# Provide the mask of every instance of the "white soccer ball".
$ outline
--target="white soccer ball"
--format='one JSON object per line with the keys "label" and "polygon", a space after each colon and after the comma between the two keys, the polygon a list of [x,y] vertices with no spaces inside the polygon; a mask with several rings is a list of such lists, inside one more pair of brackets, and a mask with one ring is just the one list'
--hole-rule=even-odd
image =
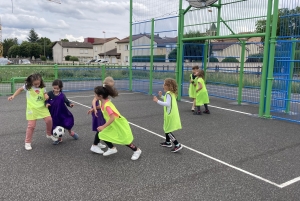
{"label": "white soccer ball", "polygon": [[65,129],[63,127],[59,126],[57,126],[53,131],[53,136],[57,138],[58,138],[62,137],[65,133]]}

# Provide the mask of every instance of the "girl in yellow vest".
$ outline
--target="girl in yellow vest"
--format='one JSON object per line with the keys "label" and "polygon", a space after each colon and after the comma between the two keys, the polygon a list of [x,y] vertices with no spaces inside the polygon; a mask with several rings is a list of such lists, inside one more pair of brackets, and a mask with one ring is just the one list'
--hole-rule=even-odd
{"label": "girl in yellow vest", "polygon": [[193,99],[192,112],[194,112],[195,105],[196,95],[196,84],[197,78],[196,73],[198,72],[199,68],[199,66],[193,66],[192,69],[192,73],[190,74],[190,78],[189,93],[189,97]]}
{"label": "girl in yellow vest", "polygon": [[165,92],[166,92],[165,96],[162,96],[162,92],[160,90],[158,93],[161,98],[165,101],[159,101],[157,97],[155,95],[152,100],[156,102],[160,105],[164,106],[164,123],[163,127],[166,137],[166,141],[159,144],[164,147],[172,147],[171,141],[175,144],[174,148],[170,151],[172,152],[176,152],[182,149],[181,145],[177,140],[172,132],[181,129],[181,122],[177,104],[176,95],[177,97],[177,84],[175,80],[170,78],[166,78],[168,79],[165,79],[163,87]]}
{"label": "girl in yellow vest", "polygon": [[205,109],[205,111],[203,111],[203,113],[210,114],[210,112],[208,108],[209,98],[204,79],[205,79],[204,72],[202,69],[200,69],[197,74],[197,78],[196,99],[196,104],[197,110],[196,108],[194,114],[197,115],[201,115],[202,113],[199,106],[204,105]]}
{"label": "girl in yellow vest", "polygon": [[[137,160],[140,156],[142,152],[140,149],[133,144],[133,137],[131,129],[129,124],[126,118],[121,115],[114,105],[108,98],[108,96],[114,97],[118,96],[118,92],[112,87],[108,85],[98,86],[94,88],[95,97],[99,102],[100,107],[106,122],[104,125],[98,127],[97,129],[99,132],[98,137],[105,142],[108,147],[107,151],[102,154],[106,156],[117,153],[117,149],[112,143],[123,145],[125,145],[133,150],[133,154],[131,158],[133,160]],[[95,108],[94,106],[94,110],[98,110]]]}
{"label": "girl in yellow vest", "polygon": [[26,91],[27,106],[26,113],[26,118],[28,121],[28,126],[26,131],[25,146],[25,150],[32,150],[31,144],[34,130],[36,125],[36,119],[44,119],[46,126],[46,137],[51,139],[54,141],[58,140],[52,135],[52,119],[48,110],[45,105],[45,101],[49,98],[46,92],[45,85],[40,74],[31,74],[25,81],[25,85],[17,90],[12,96],[8,97],[8,100],[11,101],[24,90]]}

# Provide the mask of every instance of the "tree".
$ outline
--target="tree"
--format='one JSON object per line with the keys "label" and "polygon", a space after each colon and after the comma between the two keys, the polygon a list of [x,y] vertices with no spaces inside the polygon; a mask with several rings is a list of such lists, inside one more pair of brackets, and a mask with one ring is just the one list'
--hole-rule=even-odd
{"label": "tree", "polygon": [[61,41],[65,42],[69,42],[69,40],[67,39],[62,39]]}
{"label": "tree", "polygon": [[221,61],[224,62],[235,63],[239,63],[239,61],[234,57],[226,57],[226,58]]}
{"label": "tree", "polygon": [[6,38],[8,39],[4,39],[3,44],[3,55],[4,57],[9,56],[8,51],[10,48],[11,47],[15,45],[18,45],[18,39],[16,38]]}
{"label": "tree", "polygon": [[65,60],[68,61],[70,61],[71,55],[67,55],[66,57],[65,55]]}
{"label": "tree", "polygon": [[[277,36],[284,36],[291,37],[294,35],[298,35],[296,34],[300,32],[300,16],[295,14],[300,14],[300,7],[296,7],[295,9],[289,9],[287,8],[279,9],[278,18],[277,30],[276,31]],[[259,33],[264,33],[266,29],[266,19],[262,20],[258,20],[256,23],[256,32]],[[264,41],[264,37],[262,37],[261,39],[262,43]],[[272,27],[272,22],[273,16],[271,18],[271,25]]]}
{"label": "tree", "polygon": [[30,57],[34,56],[35,58],[39,58],[40,56],[41,54],[42,56],[42,46],[40,44],[36,43],[31,43],[30,46]]}
{"label": "tree", "polygon": [[29,42],[25,41],[24,40],[20,46],[20,56],[23,57],[30,57],[31,55],[30,56],[31,51],[31,47]]}
{"label": "tree", "polygon": [[20,55],[20,49],[19,45],[16,44],[12,46],[8,49],[7,54],[8,57],[13,57],[14,58],[18,56],[16,55]]}
{"label": "tree", "polygon": [[38,35],[33,28],[29,31],[29,34],[27,38],[28,42],[33,43],[37,42],[39,38]]}

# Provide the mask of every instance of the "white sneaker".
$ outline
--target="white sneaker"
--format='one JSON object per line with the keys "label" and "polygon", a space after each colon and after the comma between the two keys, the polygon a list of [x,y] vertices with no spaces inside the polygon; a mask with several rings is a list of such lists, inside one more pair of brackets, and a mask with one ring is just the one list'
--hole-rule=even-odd
{"label": "white sneaker", "polygon": [[139,149],[136,151],[134,151],[133,156],[132,154],[131,160],[137,160],[140,156],[142,152],[141,149],[137,148]]}
{"label": "white sneaker", "polygon": [[104,152],[103,156],[106,156],[111,155],[117,153],[117,149],[115,148],[111,148],[113,149],[107,148],[109,149],[105,152]]}
{"label": "white sneaker", "polygon": [[91,145],[93,146],[89,149],[93,152],[99,154],[103,154],[104,152],[105,151],[101,150],[101,148],[95,145]]}
{"label": "white sneaker", "polygon": [[31,143],[25,143],[25,149],[28,150],[32,150]]}
{"label": "white sneaker", "polygon": [[47,135],[46,136],[47,138],[52,140],[53,141],[57,141],[58,139],[59,138],[55,138],[52,134],[51,136]]}
{"label": "white sneaker", "polygon": [[102,149],[102,148],[106,148],[106,145],[99,143],[98,142],[98,146]]}

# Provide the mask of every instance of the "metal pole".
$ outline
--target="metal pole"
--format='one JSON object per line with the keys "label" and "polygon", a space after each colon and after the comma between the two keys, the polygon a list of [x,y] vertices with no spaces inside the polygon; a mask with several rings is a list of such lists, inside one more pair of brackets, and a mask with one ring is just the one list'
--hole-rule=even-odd
{"label": "metal pole", "polygon": [[217,36],[221,35],[220,34],[220,26],[221,14],[221,10],[222,4],[221,0],[219,0],[218,3],[218,8],[217,6],[218,11],[217,26]]}
{"label": "metal pole", "polygon": [[296,40],[294,37],[292,40],[292,46],[291,50],[292,48],[291,55],[291,60],[289,72],[289,78],[287,85],[288,83],[288,89],[287,102],[286,111],[284,112],[289,113],[290,111],[291,95],[292,91],[292,84],[294,68],[295,53],[296,49]]}
{"label": "metal pole", "polygon": [[44,57],[45,55],[45,37],[44,39]]}
{"label": "metal pole", "polygon": [[180,100],[181,100],[182,92],[183,81],[182,77],[183,73],[183,43],[182,39],[184,34],[184,11],[182,8],[182,0],[179,0],[179,14],[178,33],[178,37],[177,39],[179,44],[179,48],[177,45],[177,56],[176,75],[176,79],[178,86],[178,94],[177,99]]}
{"label": "metal pole", "polygon": [[204,58],[203,62],[204,60],[203,64],[203,68],[205,75],[205,76],[207,79],[206,75],[207,67],[209,59],[208,61],[208,56],[210,49],[209,51],[210,47],[209,49],[210,44],[209,41],[205,41],[204,48],[204,52],[203,54],[204,56],[203,60]]}
{"label": "metal pole", "polygon": [[242,47],[241,52],[240,65],[239,80],[238,97],[238,105],[241,105],[242,101],[242,93],[244,80],[243,79],[244,75],[244,71],[245,55],[246,45],[245,41],[242,41]]}
{"label": "metal pole", "polygon": [[266,87],[266,80],[268,69],[270,41],[271,25],[272,10],[273,0],[269,0],[268,3],[267,19],[266,24],[266,28],[264,44],[264,49],[263,56],[264,54],[263,60],[263,64],[261,70],[261,85],[260,94],[259,113],[259,117],[263,117],[265,111],[265,107]]}
{"label": "metal pole", "polygon": [[132,91],[132,24],[133,12],[132,14],[133,8],[133,3],[132,1],[134,0],[130,0],[130,26],[129,43],[129,47],[130,45],[129,50],[129,90]]}
{"label": "metal pole", "polygon": [[103,31],[104,35],[104,46],[103,44],[104,50],[104,60],[106,60],[106,51],[105,44],[106,42],[105,31]]}
{"label": "metal pole", "polygon": [[149,95],[152,95],[153,91],[152,86],[153,88],[153,68],[154,54],[153,56],[154,48],[154,28],[155,30],[154,22],[154,18],[152,18],[151,23],[151,34],[150,51],[150,71],[149,88]]}
{"label": "metal pole", "polygon": [[278,12],[278,1],[280,0],[274,0],[273,14],[272,25],[272,32],[270,44],[270,53],[269,58],[268,73],[266,91],[266,98],[265,113],[264,117],[269,118],[271,118],[270,112],[271,106],[271,101],[272,83],[274,79],[273,76],[274,61],[275,53],[276,38],[277,32]]}

